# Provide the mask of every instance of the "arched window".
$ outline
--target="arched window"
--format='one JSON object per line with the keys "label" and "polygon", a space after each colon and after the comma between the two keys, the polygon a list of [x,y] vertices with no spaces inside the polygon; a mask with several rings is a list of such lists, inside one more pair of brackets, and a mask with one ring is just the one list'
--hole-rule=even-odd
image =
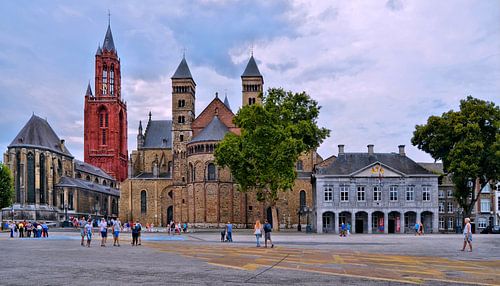
{"label": "arched window", "polygon": [[39,203],[41,204],[45,204],[46,202],[46,167],[45,156],[42,152],[39,157],[39,163],[40,167],[39,172],[39,182],[40,186],[39,197]]}
{"label": "arched window", "polygon": [[96,177],[94,181],[94,183],[99,184],[99,181],[97,177]]}
{"label": "arched window", "polygon": [[306,192],[303,190],[301,190],[299,194],[300,194],[300,207],[305,207],[306,205]]}
{"label": "arched window", "polygon": [[58,159],[57,164],[58,162],[57,171],[58,176],[62,176],[63,171],[62,168],[62,164],[60,159]]}
{"label": "arched window", "polygon": [[298,160],[296,164],[296,167],[297,171],[302,171],[303,169],[303,162],[302,160]]}
{"label": "arched window", "polygon": [[82,177],[80,172],[77,172],[76,174],[76,178],[80,178],[79,179]]}
{"label": "arched window", "polygon": [[110,93],[113,97],[114,93],[114,66],[112,63],[110,70]]}
{"label": "arched window", "polygon": [[112,212],[113,214],[117,214],[118,212],[118,206],[116,198],[113,198],[112,201]]}
{"label": "arched window", "polygon": [[209,163],[207,168],[208,170],[208,180],[216,180],[216,169],[214,164],[213,163]]}
{"label": "arched window", "polygon": [[105,186],[107,186],[107,181],[105,180],[103,180],[102,184]]}
{"label": "arched window", "polygon": [[29,152],[27,156],[27,192],[28,190],[27,197],[27,202],[32,204],[35,203],[35,158],[33,153]]}
{"label": "arched window", "polygon": [[63,208],[64,204],[64,194],[62,190],[61,190],[59,194],[59,205],[61,209]]}
{"label": "arched window", "polygon": [[87,175],[86,178],[87,181],[90,181],[91,179],[89,175]]}
{"label": "arched window", "polygon": [[101,131],[100,135],[101,137],[101,141],[100,139],[101,145],[106,145],[107,143],[107,130],[109,126],[109,117],[106,108],[102,107],[101,108],[99,111],[99,124]]}
{"label": "arched window", "polygon": [[106,65],[103,66],[102,84],[102,94],[105,95],[107,94],[107,82],[108,74],[108,70]]}
{"label": "arched window", "polygon": [[145,190],[144,190],[142,191],[141,192],[141,213],[144,214],[147,212],[147,194]]}
{"label": "arched window", "polygon": [[193,166],[190,162],[189,164],[189,171],[188,182],[192,182],[194,181],[193,178]]}

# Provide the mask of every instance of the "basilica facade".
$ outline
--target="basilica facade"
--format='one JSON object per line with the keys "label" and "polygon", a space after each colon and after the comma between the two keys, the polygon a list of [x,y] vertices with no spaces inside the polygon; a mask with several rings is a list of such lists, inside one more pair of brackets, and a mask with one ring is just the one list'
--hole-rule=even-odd
{"label": "basilica facade", "polygon": [[[216,93],[211,102],[197,116],[195,110],[196,84],[184,57],[171,78],[172,120],[156,120],[151,113],[144,125],[139,121],[137,140],[137,149],[132,152],[129,161],[129,178],[121,184],[120,216],[123,221],[138,219],[142,222],[165,226],[169,221],[186,222],[195,227],[219,227],[230,221],[237,227],[252,227],[256,220],[270,220],[271,210],[268,204],[257,201],[254,193],[243,193],[238,191],[229,169],[215,165],[214,151],[217,145],[229,131],[239,135],[240,131],[231,120],[235,115],[226,96],[223,101]],[[321,160],[315,151],[301,156],[296,165],[298,175],[293,190],[281,194],[277,205],[280,228],[297,227],[300,219],[303,225],[307,222],[308,210],[312,208],[312,190],[311,177],[313,166]],[[242,91],[242,105],[259,104],[261,99],[258,95],[263,91],[264,79],[252,54],[241,77]]]}

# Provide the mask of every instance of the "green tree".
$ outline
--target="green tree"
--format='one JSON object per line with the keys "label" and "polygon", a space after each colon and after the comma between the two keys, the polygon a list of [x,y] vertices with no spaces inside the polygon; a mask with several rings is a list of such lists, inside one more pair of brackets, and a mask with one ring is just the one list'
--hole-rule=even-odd
{"label": "green tree", "polygon": [[292,188],[297,175],[295,168],[295,164],[300,154],[317,148],[330,133],[328,129],[318,127],[317,122],[320,106],[304,92],[300,93],[287,92],[282,89],[271,88],[266,95],[259,95],[264,103],[245,106],[239,110],[233,120],[236,126],[241,128],[241,136],[229,132],[217,147],[214,154],[218,165],[222,167],[229,167],[240,192],[254,191],[259,201],[264,201],[271,205],[274,229],[278,228],[276,204],[278,199],[279,191],[287,191]]}
{"label": "green tree", "polygon": [[439,116],[431,116],[425,125],[417,125],[411,143],[431,155],[436,160],[442,160],[445,172],[451,174],[455,189],[454,195],[468,217],[471,213],[472,209],[479,196],[470,198],[478,183],[481,191],[488,183],[492,183],[499,179],[500,165],[500,109],[494,103],[474,98],[470,96],[460,102],[460,111],[451,110]]}
{"label": "green tree", "polygon": [[0,164],[0,209],[11,205],[13,200],[14,192],[13,182],[13,178],[10,171],[7,166],[1,163]]}

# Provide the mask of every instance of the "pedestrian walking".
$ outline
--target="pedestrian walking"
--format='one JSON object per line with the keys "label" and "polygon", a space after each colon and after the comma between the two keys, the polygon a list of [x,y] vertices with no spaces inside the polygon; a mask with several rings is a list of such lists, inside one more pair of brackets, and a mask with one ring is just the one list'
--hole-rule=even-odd
{"label": "pedestrian walking", "polygon": [[233,242],[232,238],[232,234],[233,226],[229,221],[226,226],[226,230],[227,240],[229,242]]}
{"label": "pedestrian walking", "polygon": [[256,247],[260,247],[260,239],[262,236],[262,226],[260,222],[260,220],[257,220],[254,226],[254,234],[256,238]]}
{"label": "pedestrian walking", "polygon": [[267,249],[267,240],[268,242],[268,239],[271,244],[271,248],[275,247],[271,239],[272,226],[271,225],[266,219],[265,221],[264,227],[265,239],[265,246]]}
{"label": "pedestrian walking", "polygon": [[26,226],[26,237],[27,237],[31,238],[31,234],[32,234],[33,227],[32,223],[28,221],[27,225]]}
{"label": "pedestrian walking", "polygon": [[465,218],[465,225],[463,233],[464,239],[463,247],[460,251],[464,251],[468,243],[469,245],[469,252],[472,252],[472,231],[470,222],[470,218]]}
{"label": "pedestrian walking", "polygon": [[347,235],[349,236],[351,233],[351,227],[350,223],[347,223],[347,228],[346,226],[347,230]]}
{"label": "pedestrian walking", "polygon": [[113,237],[114,239],[113,246],[116,246],[120,247],[119,239],[119,235],[122,228],[121,222],[118,217],[114,222],[113,227]]}
{"label": "pedestrian walking", "polygon": [[86,221],[84,217],[83,217],[79,220],[78,225],[80,229],[81,239],[81,246],[84,246],[85,233],[85,229]]}
{"label": "pedestrian walking", "polygon": [[419,222],[419,235],[423,235],[424,233],[424,227],[422,223],[423,222]]}
{"label": "pedestrian walking", "polygon": [[19,228],[19,237],[22,238],[24,237],[25,223],[26,222],[22,223],[24,222],[20,222],[18,226]]}
{"label": "pedestrian walking", "polygon": [[141,241],[142,225],[138,219],[136,222],[136,225],[138,233],[137,242],[138,240],[138,245],[141,245],[142,241]]}
{"label": "pedestrian walking", "polygon": [[13,222],[9,222],[10,236],[10,238],[14,238],[15,227],[15,223]]}
{"label": "pedestrian walking", "polygon": [[226,240],[226,227],[224,226],[221,230],[221,242],[225,242]]}
{"label": "pedestrian walking", "polygon": [[345,237],[346,235],[346,226],[344,222],[342,222],[341,226],[341,230],[340,234],[341,238],[342,236]]}
{"label": "pedestrian walking", "polygon": [[420,223],[418,222],[416,222],[414,227],[415,231],[415,236],[419,235],[420,225]]}
{"label": "pedestrian walking", "polygon": [[85,232],[87,240],[87,247],[90,247],[91,242],[93,233],[93,229],[92,222],[91,220],[88,220],[85,226]]}
{"label": "pedestrian walking", "polygon": [[38,223],[37,224],[37,228],[36,226],[37,234],[37,238],[40,238],[42,234],[42,225]]}
{"label": "pedestrian walking", "polygon": [[139,225],[137,220],[136,223],[131,225],[132,242],[132,246],[137,246],[138,244],[138,239]]}
{"label": "pedestrian walking", "polygon": [[106,246],[107,238],[107,221],[103,218],[100,223],[99,228],[100,226],[101,240],[101,247],[105,247]]}

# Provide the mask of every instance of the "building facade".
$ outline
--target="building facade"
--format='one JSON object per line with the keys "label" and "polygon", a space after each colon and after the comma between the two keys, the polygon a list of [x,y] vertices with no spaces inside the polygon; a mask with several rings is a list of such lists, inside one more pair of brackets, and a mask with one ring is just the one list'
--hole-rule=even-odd
{"label": "building facade", "polygon": [[421,166],[439,176],[438,181],[438,193],[439,231],[441,233],[450,233],[461,232],[464,217],[462,208],[459,205],[454,196],[455,186],[451,179],[451,175],[444,173],[443,167],[442,163],[419,163]]}
{"label": "building facade", "polygon": [[8,147],[7,151],[4,155],[4,162],[10,169],[14,177],[15,195],[14,204],[10,207],[2,209],[3,219],[26,220],[62,221],[67,219],[71,216],[118,216],[118,206],[119,192],[116,187],[117,181],[100,169],[75,159],[65,146],[64,141],[60,139],[45,119],[33,115]]}
{"label": "building facade", "polygon": [[110,26],[108,26],[102,47],[98,46],[95,56],[95,95],[93,95],[89,82],[85,96],[84,125],[84,161],[92,165],[97,166],[121,182],[127,178],[128,165],[127,130],[127,107],[121,96],[121,76],[120,61],[114,43]]}
{"label": "building facade", "polygon": [[368,145],[368,153],[345,153],[343,145],[339,145],[338,157],[333,156],[320,163],[316,166],[314,175],[315,183],[313,216],[315,221],[315,229],[317,233],[330,232],[338,233],[341,223],[350,224],[352,233],[404,233],[413,231],[416,222],[422,222],[425,232],[438,233],[438,176],[425,169],[406,156],[403,145],[399,146],[399,153],[374,153],[374,145]]}
{"label": "building facade", "polygon": [[[217,94],[201,113],[195,116],[196,84],[184,57],[172,77],[172,120],[153,120],[150,112],[145,129],[139,121],[137,140],[137,149],[132,152],[129,162],[129,178],[121,186],[120,213],[122,220],[139,219],[143,222],[164,225],[173,220],[177,222],[186,222],[195,227],[219,227],[230,221],[237,227],[252,227],[256,220],[270,219],[271,211],[270,206],[258,201],[252,193],[242,193],[237,190],[229,169],[216,166],[213,152],[218,144],[229,131],[239,135],[240,130],[232,123],[234,115],[227,99],[221,100]],[[298,177],[292,191],[281,194],[277,204],[279,225],[284,228],[298,227],[300,206],[305,210],[312,207],[312,186],[310,179],[314,164],[322,159],[314,152],[302,155],[297,164]],[[241,77],[243,105],[261,103],[259,95],[263,90],[264,80],[252,55]],[[306,223],[306,217],[300,223]]]}

